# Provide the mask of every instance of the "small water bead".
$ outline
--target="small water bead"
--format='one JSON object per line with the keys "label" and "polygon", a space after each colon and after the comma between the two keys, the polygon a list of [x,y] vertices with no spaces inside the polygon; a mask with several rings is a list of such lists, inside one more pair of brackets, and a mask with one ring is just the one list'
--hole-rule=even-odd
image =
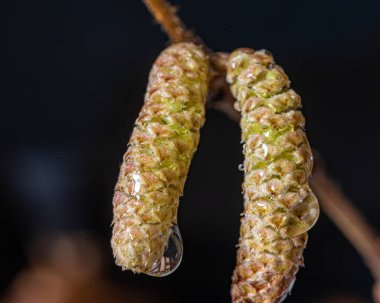
{"label": "small water bead", "polygon": [[139,172],[135,172],[134,174],[133,172],[132,179],[131,177],[133,184],[133,190],[132,195],[136,195],[140,192],[141,184],[141,177]]}
{"label": "small water bead", "polygon": [[306,232],[312,228],[318,219],[320,211],[318,201],[314,194],[310,193],[308,197],[301,203],[297,205],[293,208],[285,215],[287,219],[286,218],[286,223],[284,228],[287,235],[292,236],[296,236]]}
{"label": "small water bead", "polygon": [[235,110],[241,112],[242,108],[241,109],[241,105],[239,101],[235,101],[234,104],[234,106]]}
{"label": "small water bead", "polygon": [[239,164],[238,169],[240,171],[244,171],[244,164]]}
{"label": "small water bead", "polygon": [[171,228],[171,233],[166,247],[162,258],[155,263],[150,271],[146,273],[151,276],[158,277],[163,277],[169,275],[175,271],[181,263],[183,254],[183,244],[181,234],[179,229],[177,225],[173,225]]}
{"label": "small water bead", "polygon": [[262,145],[263,153],[263,157],[265,157],[266,158],[268,154],[268,148],[267,144],[263,143]]}

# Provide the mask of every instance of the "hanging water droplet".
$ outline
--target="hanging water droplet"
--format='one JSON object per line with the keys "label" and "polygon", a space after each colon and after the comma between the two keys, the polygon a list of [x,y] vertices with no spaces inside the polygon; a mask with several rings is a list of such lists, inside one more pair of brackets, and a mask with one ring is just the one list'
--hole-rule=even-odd
{"label": "hanging water droplet", "polygon": [[177,269],[181,262],[183,254],[183,246],[181,234],[179,229],[177,225],[173,225],[171,228],[171,232],[164,254],[161,259],[154,264],[152,268],[147,274],[151,276],[158,277],[163,277],[171,274]]}
{"label": "hanging water droplet", "polygon": [[241,171],[244,171],[244,164],[239,164],[238,168],[240,172]]}

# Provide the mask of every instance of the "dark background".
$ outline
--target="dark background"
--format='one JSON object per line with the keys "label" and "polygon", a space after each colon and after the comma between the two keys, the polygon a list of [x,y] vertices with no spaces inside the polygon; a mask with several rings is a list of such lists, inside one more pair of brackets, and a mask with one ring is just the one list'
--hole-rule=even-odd
{"label": "dark background", "polygon": [[[108,274],[118,282],[171,293],[177,302],[229,302],[230,276],[235,262],[235,245],[238,239],[239,215],[242,209],[241,184],[243,176],[237,168],[242,159],[239,127],[220,113],[209,110],[198,151],[193,162],[180,208],[179,221],[185,245],[185,253],[182,265],[172,276],[160,279],[120,271],[113,263],[109,241],[111,234],[112,194],[122,156],[142,101],[149,70],[155,58],[168,43],[168,39],[154,23],[144,5],[139,0],[88,0],[44,1],[10,0],[0,3],[1,21],[0,150],[0,242],[0,290],[4,293],[18,271],[27,265],[26,246],[37,234],[47,230],[68,230],[87,229],[97,234],[106,254]],[[204,40],[212,49],[230,51],[238,47],[264,48],[270,50],[291,78],[293,87],[302,97],[310,142],[322,153],[331,173],[375,228],[380,229],[379,176],[380,28],[380,0],[347,1],[314,0],[310,1],[184,0],[173,2],[181,7],[180,15]],[[343,293],[359,295],[371,301],[372,278],[358,254],[325,215],[321,214],[319,222],[310,233],[309,245],[305,253],[306,268],[300,271],[293,293],[287,302],[314,302],[330,294]]]}

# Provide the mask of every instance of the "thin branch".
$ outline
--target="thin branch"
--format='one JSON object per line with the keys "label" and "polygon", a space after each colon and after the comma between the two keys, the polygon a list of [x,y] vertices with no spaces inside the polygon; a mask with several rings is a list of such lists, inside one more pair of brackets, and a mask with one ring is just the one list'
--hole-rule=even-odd
{"label": "thin branch", "polygon": [[167,1],[163,0],[143,0],[143,1],[151,13],[169,37],[172,43],[185,42],[194,42],[201,45],[200,39],[189,30],[188,30],[184,24],[176,14],[177,10],[175,7],[170,5]]}
{"label": "thin branch", "polygon": [[361,255],[369,268],[374,278],[380,281],[380,251],[379,246],[380,240],[376,233],[357,209],[353,205],[351,201],[345,195],[339,187],[327,173],[321,160],[317,158],[318,159],[313,172],[313,178],[311,178],[311,184],[318,197],[323,210],[337,226]]}
{"label": "thin branch", "polygon": [[229,54],[227,53],[217,52],[219,53],[211,53],[210,58],[211,66],[212,70],[211,75],[209,91],[209,94],[207,102],[208,107],[222,112],[230,119],[234,121],[239,124],[240,122],[240,112],[236,111],[234,107],[235,100],[226,82],[226,66]]}
{"label": "thin branch", "polygon": [[373,290],[373,296],[376,303],[380,303],[380,281],[379,281],[374,285]]}

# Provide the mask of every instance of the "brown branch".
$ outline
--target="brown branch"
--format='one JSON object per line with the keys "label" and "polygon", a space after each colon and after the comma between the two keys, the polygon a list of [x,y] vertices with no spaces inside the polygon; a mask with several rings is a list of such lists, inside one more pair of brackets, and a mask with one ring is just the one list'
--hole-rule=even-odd
{"label": "brown branch", "polygon": [[311,180],[311,184],[318,197],[323,210],[337,226],[361,255],[369,268],[374,278],[380,281],[380,251],[379,246],[380,240],[376,233],[357,209],[353,205],[351,201],[345,195],[339,187],[327,173],[321,159],[317,156],[317,162],[315,166]]}
{"label": "brown branch", "polygon": [[379,281],[374,285],[373,290],[373,296],[376,303],[380,303],[380,281]]}
{"label": "brown branch", "polygon": [[207,102],[208,107],[219,111],[225,114],[229,118],[239,124],[240,122],[240,112],[236,111],[234,107],[235,100],[226,82],[226,66],[229,54],[227,53],[217,52],[219,53],[211,53],[210,58],[211,66],[212,70],[210,82],[209,94]]}
{"label": "brown branch", "polygon": [[177,9],[164,0],[142,0],[147,7],[158,23],[159,23],[170,39],[172,43],[185,42],[193,42],[197,44],[201,44],[201,40],[189,30],[186,27],[176,13]]}

